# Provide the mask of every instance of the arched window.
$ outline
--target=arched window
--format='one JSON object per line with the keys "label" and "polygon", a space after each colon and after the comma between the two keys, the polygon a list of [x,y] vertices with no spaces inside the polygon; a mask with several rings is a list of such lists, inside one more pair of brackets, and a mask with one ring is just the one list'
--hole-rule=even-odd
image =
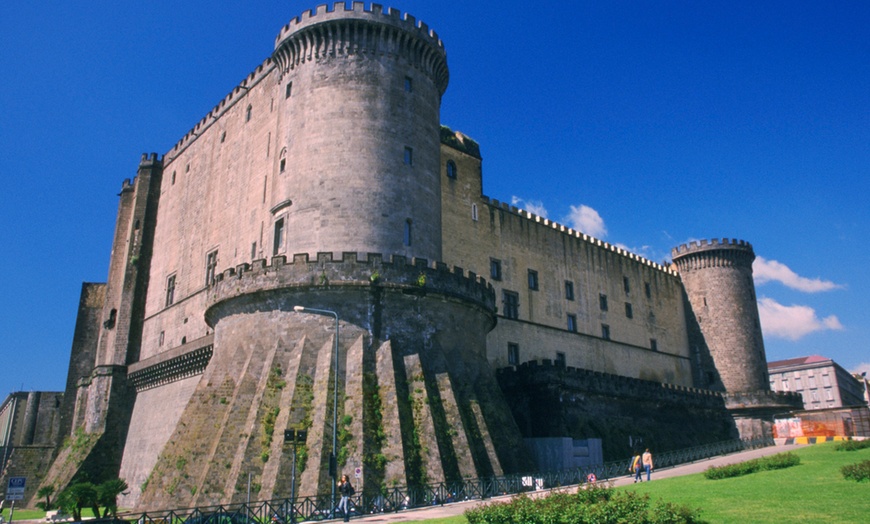
{"label": "arched window", "polygon": [[452,160],[448,160],[446,167],[447,177],[451,179],[457,179],[457,169],[456,164]]}
{"label": "arched window", "polygon": [[412,240],[412,236],[411,227],[412,223],[411,219],[407,219],[404,225],[404,229],[403,242],[405,246],[411,246]]}

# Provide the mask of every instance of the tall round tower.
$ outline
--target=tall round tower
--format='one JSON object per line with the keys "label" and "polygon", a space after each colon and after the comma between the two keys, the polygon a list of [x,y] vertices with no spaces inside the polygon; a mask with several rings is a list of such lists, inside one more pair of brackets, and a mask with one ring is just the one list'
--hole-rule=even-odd
{"label": "tall round tower", "polygon": [[273,213],[285,212],[287,240],[291,253],[336,251],[392,253],[435,260],[441,260],[440,147],[440,102],[449,80],[444,46],[435,33],[409,15],[402,16],[397,10],[364,9],[361,2],[350,8],[337,4],[331,12],[325,4],[290,21],[277,36],[273,58],[279,70],[281,105],[277,136],[282,164],[281,175],[274,180]]}
{"label": "tall round tower", "polygon": [[[752,274],[752,263],[755,257],[751,244],[740,240],[715,239],[674,248],[672,254],[679,271],[696,324],[702,336],[700,343],[706,346],[718,376],[707,380],[707,387],[721,384],[728,393],[755,391],[769,389],[767,366]],[[699,352],[705,348],[696,348]]]}

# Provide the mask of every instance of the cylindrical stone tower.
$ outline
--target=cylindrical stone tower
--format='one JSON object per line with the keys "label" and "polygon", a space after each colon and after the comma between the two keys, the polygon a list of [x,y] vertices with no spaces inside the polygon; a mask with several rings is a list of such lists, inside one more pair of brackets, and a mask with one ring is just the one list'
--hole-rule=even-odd
{"label": "cylindrical stone tower", "polygon": [[755,257],[751,244],[740,240],[714,239],[674,248],[672,252],[674,262],[677,266],[694,316],[724,389],[729,393],[769,390],[765,353],[752,274],[752,263]]}
{"label": "cylindrical stone tower", "polygon": [[287,208],[287,239],[293,253],[338,251],[392,253],[435,260],[441,260],[440,149],[440,101],[449,80],[444,46],[435,33],[411,16],[377,6],[367,11],[361,2],[354,2],[350,10],[342,2],[329,11],[325,4],[290,21],[277,36],[273,60],[279,69],[281,105],[277,138],[284,167],[274,184],[272,209]]}

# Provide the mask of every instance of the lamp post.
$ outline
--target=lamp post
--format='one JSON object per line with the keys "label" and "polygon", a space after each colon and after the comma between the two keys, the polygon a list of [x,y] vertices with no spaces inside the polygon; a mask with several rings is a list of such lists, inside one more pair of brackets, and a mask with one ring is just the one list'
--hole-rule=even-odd
{"label": "lamp post", "polygon": [[330,518],[335,518],[337,470],[337,415],[338,393],[338,365],[339,329],[339,318],[337,312],[329,310],[304,307],[296,304],[293,309],[298,313],[307,313],[331,316],[335,319],[334,349],[333,402],[332,451],[329,460],[329,472],[331,479]]}

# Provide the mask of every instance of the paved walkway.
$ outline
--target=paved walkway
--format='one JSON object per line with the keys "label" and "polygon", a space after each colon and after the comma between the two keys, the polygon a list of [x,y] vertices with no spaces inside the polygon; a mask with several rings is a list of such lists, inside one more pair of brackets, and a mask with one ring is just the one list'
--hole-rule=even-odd
{"label": "paved walkway", "polygon": [[[787,445],[772,446],[703,460],[683,465],[653,471],[652,480],[667,478],[703,472],[710,467],[738,463],[803,447],[802,445],[791,444]],[[462,514],[466,510],[489,502],[501,500],[509,500],[511,496],[489,498],[485,501],[475,500],[410,510],[398,513],[378,514],[360,518],[355,518],[350,522],[381,522],[385,523],[418,521],[432,519],[449,517]],[[614,487],[633,483],[633,474],[612,479]],[[557,489],[573,491],[576,486],[564,486]],[[550,493],[550,489],[534,493],[539,494]]]}

